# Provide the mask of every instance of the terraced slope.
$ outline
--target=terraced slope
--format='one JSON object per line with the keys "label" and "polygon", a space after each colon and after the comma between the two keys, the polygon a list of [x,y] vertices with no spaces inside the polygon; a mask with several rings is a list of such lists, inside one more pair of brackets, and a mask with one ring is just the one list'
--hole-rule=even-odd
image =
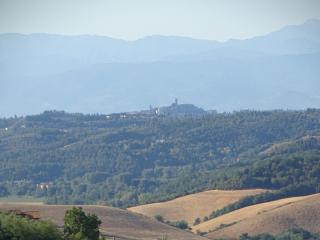
{"label": "terraced slope", "polygon": [[248,190],[225,191],[219,190],[212,190],[198,193],[185,196],[169,201],[144,205],[128,208],[128,210],[145,215],[150,217],[154,217],[155,215],[159,215],[163,216],[165,220],[176,221],[181,220],[185,220],[190,224],[188,225],[193,225],[194,220],[198,217],[201,219],[206,216],[207,216],[213,211],[221,208],[229,204],[237,201],[245,196],[254,195],[266,191],[261,189],[252,189]]}
{"label": "terraced slope", "polygon": [[212,239],[225,238],[235,238],[244,233],[248,233],[253,235],[263,233],[277,234],[290,228],[297,227],[301,227],[312,232],[320,232],[320,194],[299,197],[287,198],[275,201],[255,205],[243,208],[200,224],[194,227],[193,231],[209,232],[206,236]]}
{"label": "terraced slope", "polygon": [[[166,234],[170,239],[181,240],[200,240],[204,238],[185,231],[180,230],[161,223],[153,219],[141,215],[117,208],[100,206],[91,206],[87,205],[82,208],[88,212],[96,214],[102,220],[101,231],[102,233],[114,236],[118,236],[126,239],[153,240],[157,239]],[[49,220],[58,225],[59,226],[63,226],[63,218],[66,210],[71,208],[73,206],[59,205],[44,205],[16,204],[0,203],[0,211],[14,210],[15,209],[25,211],[40,211],[40,215],[41,219]]]}

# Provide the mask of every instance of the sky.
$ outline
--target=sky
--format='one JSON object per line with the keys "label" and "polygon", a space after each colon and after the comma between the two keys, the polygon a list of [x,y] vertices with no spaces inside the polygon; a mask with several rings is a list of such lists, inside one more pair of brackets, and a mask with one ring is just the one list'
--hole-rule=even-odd
{"label": "sky", "polygon": [[201,39],[224,41],[230,39],[244,39],[265,34],[279,29],[287,25],[300,24],[309,19],[320,19],[320,0],[0,0],[0,33],[14,32],[27,34],[32,33],[49,33],[69,35],[78,35],[85,34],[106,36],[128,40],[132,40],[152,35],[167,35],[184,36]]}

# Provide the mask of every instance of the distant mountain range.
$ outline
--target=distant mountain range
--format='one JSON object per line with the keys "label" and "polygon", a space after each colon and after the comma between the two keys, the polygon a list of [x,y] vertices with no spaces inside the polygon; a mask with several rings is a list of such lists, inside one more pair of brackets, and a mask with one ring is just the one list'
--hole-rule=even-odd
{"label": "distant mountain range", "polygon": [[152,36],[134,41],[127,41],[98,36],[67,36],[44,34],[36,34],[26,35],[11,33],[0,35],[0,116],[7,116],[33,114],[52,109],[91,113],[105,113],[129,111],[144,109],[149,105],[158,106],[168,105],[175,97],[186,103],[193,103],[206,109],[215,109],[219,111],[229,111],[243,109],[296,109],[320,107],[320,20],[310,20],[303,24],[296,26],[289,26],[267,35],[245,40],[232,40],[225,42],[210,41],[171,36]]}

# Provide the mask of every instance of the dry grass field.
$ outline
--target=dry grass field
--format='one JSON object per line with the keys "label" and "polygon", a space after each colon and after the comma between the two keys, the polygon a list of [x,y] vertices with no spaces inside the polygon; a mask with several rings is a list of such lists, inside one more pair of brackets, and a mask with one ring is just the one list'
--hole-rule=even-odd
{"label": "dry grass field", "polygon": [[[96,214],[102,220],[101,232],[113,236],[118,236],[123,239],[142,240],[156,240],[162,236],[167,235],[170,240],[200,240],[204,238],[185,231],[180,230],[161,223],[153,219],[134,213],[124,210],[116,208],[100,206],[82,206],[85,211]],[[0,211],[14,210],[29,211],[39,211],[41,219],[48,220],[60,226],[63,226],[63,218],[66,210],[71,208],[73,206],[57,205],[41,205],[17,203],[0,203]]]}
{"label": "dry grass field", "polygon": [[290,228],[297,227],[301,227],[312,232],[320,232],[320,194],[316,194],[308,196],[289,198],[279,200],[255,205],[243,208],[200,224],[193,228],[194,233],[198,230],[202,232],[206,232],[210,231],[206,236],[212,239],[225,238],[230,239],[238,237],[245,232],[253,235],[263,233],[277,234]]}
{"label": "dry grass field", "polygon": [[221,190],[212,190],[198,193],[185,196],[169,201],[159,203],[147,204],[129,208],[128,210],[145,215],[150,217],[154,217],[156,215],[161,215],[167,220],[173,221],[184,220],[188,222],[191,227],[195,219],[198,217],[201,219],[206,216],[207,216],[213,211],[221,208],[229,204],[237,201],[246,196],[253,195],[266,191],[261,189],[253,189],[251,190],[223,191]]}

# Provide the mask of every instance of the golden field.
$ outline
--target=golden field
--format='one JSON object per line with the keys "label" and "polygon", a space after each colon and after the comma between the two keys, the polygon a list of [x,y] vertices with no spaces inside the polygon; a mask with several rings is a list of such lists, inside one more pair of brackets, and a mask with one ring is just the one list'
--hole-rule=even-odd
{"label": "golden field", "polygon": [[251,206],[240,209],[205,222],[193,227],[193,231],[209,232],[206,236],[212,239],[224,238],[233,239],[238,237],[244,233],[248,233],[252,235],[263,233],[278,234],[293,227],[301,227],[312,232],[320,232],[320,194],[306,196],[287,198]]}
{"label": "golden field", "polygon": [[150,217],[154,217],[156,215],[161,215],[166,220],[174,221],[183,220],[187,221],[190,226],[192,226],[195,219],[198,217],[202,220],[204,216],[208,216],[211,212],[221,208],[231,203],[233,203],[244,197],[258,194],[265,191],[261,189],[251,189],[249,190],[237,190],[233,191],[215,190],[206,191],[188,195],[164,202],[148,204],[129,208],[127,209],[130,211],[142,214]]}

